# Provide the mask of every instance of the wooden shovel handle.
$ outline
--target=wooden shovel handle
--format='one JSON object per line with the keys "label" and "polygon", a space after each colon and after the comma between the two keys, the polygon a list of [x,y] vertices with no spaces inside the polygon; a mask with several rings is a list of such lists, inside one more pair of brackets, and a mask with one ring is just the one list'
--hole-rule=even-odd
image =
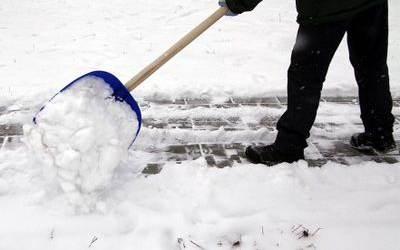
{"label": "wooden shovel handle", "polygon": [[130,92],[139,85],[163,65],[184,48],[194,40],[223,16],[228,12],[228,7],[221,7],[211,15],[191,31],[187,34],[171,47],[155,60],[136,75],[125,84],[125,86]]}

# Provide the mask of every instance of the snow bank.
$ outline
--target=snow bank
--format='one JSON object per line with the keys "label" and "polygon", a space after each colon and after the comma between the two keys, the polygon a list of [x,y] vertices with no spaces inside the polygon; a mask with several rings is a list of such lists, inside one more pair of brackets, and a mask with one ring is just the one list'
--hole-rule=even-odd
{"label": "snow bank", "polygon": [[135,137],[138,125],[137,117],[128,104],[121,102],[116,102],[112,96],[113,90],[100,78],[89,76],[81,79],[69,88],[59,93],[45,105],[45,108],[36,115],[36,124],[23,126],[26,142],[33,153],[47,166],[46,175],[57,179],[63,190],[70,194],[71,202],[81,204],[82,195],[93,193],[107,186],[113,174],[113,170],[117,167],[120,161],[126,157],[129,146]]}
{"label": "snow bank", "polygon": [[[281,164],[271,168],[253,164],[238,164],[229,169],[208,168],[204,158],[179,164],[171,163],[166,164],[160,174],[147,176],[133,173],[130,166],[145,163],[146,157],[135,157],[143,152],[131,152],[125,166],[119,167],[113,181],[114,189],[107,188],[102,201],[107,208],[106,212],[72,216],[66,212],[65,198],[59,196],[52,183],[42,179],[40,164],[33,164],[25,147],[0,154],[0,172],[4,175],[0,180],[0,249],[15,250],[88,249],[89,244],[94,249],[102,250],[117,249],[157,250],[174,249],[196,250],[203,249],[213,250],[238,249],[248,250],[263,249],[320,249],[327,250],[350,249],[398,249],[400,230],[400,165],[369,162],[347,166],[329,162],[321,168],[308,167],[305,161],[289,164]],[[301,238],[301,232],[308,229],[311,236]]]}

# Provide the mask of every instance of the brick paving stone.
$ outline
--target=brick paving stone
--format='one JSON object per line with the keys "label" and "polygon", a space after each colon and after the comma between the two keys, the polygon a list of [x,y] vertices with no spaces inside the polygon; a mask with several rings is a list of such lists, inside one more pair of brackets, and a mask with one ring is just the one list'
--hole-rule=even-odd
{"label": "brick paving stone", "polygon": [[353,104],[358,104],[358,98],[356,97],[351,96],[349,97],[333,97],[325,96],[321,98],[321,99],[326,102],[340,103]]}
{"label": "brick paving stone", "polygon": [[23,134],[22,125],[20,124],[8,124],[4,125],[0,125],[0,136],[8,136],[21,135]]}
{"label": "brick paving stone", "polygon": [[142,172],[143,174],[148,175],[154,175],[160,173],[162,170],[162,168],[164,164],[151,163],[147,164],[147,165]]}
{"label": "brick paving stone", "polygon": [[4,114],[5,112],[6,114],[7,109],[8,108],[4,106],[0,106],[0,115]]}
{"label": "brick paving stone", "polygon": [[333,127],[335,128],[339,127],[343,127],[344,125],[345,124],[340,124],[329,122],[325,123],[321,123],[315,122],[313,125],[313,126],[318,128],[325,129]]}
{"label": "brick paving stone", "polygon": [[[326,148],[326,143],[322,143],[323,147],[317,140],[317,142],[313,141],[314,144],[324,158],[326,157],[330,158],[334,157],[347,156],[356,156],[360,154],[357,150],[353,149],[347,142],[339,141],[331,141],[330,143],[330,147]],[[368,155],[377,155],[373,152],[368,152]]]}
{"label": "brick paving stone", "polygon": [[222,160],[216,163],[215,167],[220,168],[228,167],[232,167],[232,161],[231,161],[228,159],[224,160]]}
{"label": "brick paving stone", "polygon": [[148,118],[142,120],[142,124],[144,127],[155,128],[165,128],[167,126],[167,122],[160,119]]}
{"label": "brick paving stone", "polygon": [[249,145],[245,145],[241,143],[233,143],[231,144],[227,144],[225,145],[225,149],[231,157],[232,155],[235,159],[237,158],[236,155],[240,158],[246,158],[245,153],[244,155],[245,148]]}
{"label": "brick paving stone", "polygon": [[268,97],[262,98],[264,97],[250,98],[252,97],[248,98],[235,97],[233,98],[232,98],[234,103],[243,104],[247,104],[245,105],[252,104],[279,104],[279,102],[276,97]]}
{"label": "brick paving stone", "polygon": [[261,119],[259,123],[261,126],[266,127],[271,127],[275,128],[277,123],[279,119],[279,117],[275,116],[266,116],[262,118]]}
{"label": "brick paving stone", "polygon": [[227,130],[241,130],[245,126],[242,121],[240,117],[230,117],[225,119],[223,118],[193,118],[194,129],[203,130],[208,130],[212,131],[213,130],[217,130],[221,127],[223,127]]}
{"label": "brick paving stone", "polygon": [[146,102],[148,102],[156,104],[164,105],[175,104],[179,104],[183,105],[186,104],[185,100],[183,99],[169,99],[163,98],[151,97],[146,99]]}
{"label": "brick paving stone", "polygon": [[187,104],[190,105],[210,105],[211,101],[209,98],[203,97],[205,98],[189,98],[185,99]]}
{"label": "brick paving stone", "polygon": [[268,108],[277,108],[275,109],[281,108],[279,109],[285,108],[282,104],[278,103],[274,104],[266,103],[261,103],[260,106]]}
{"label": "brick paving stone", "polygon": [[306,161],[308,164],[308,166],[313,167],[320,167],[324,165],[329,162],[335,162],[334,160],[327,158],[322,158],[318,159],[307,159]]}
{"label": "brick paving stone", "polygon": [[[164,106],[171,108],[171,112],[172,112],[176,110],[182,111],[187,110],[193,110],[193,109],[202,107],[205,108],[210,108],[211,106],[210,104],[200,105],[195,105],[179,104],[177,105],[171,104],[167,105]],[[161,106],[163,105],[158,105]]]}
{"label": "brick paving stone", "polygon": [[221,156],[224,157],[226,156],[226,153],[223,145],[221,144],[202,144],[202,149],[203,153],[207,155],[211,155],[217,157]]}
{"label": "brick paving stone", "polygon": [[208,166],[215,166],[216,164],[215,158],[213,156],[209,155],[204,157],[206,158],[205,159]]}
{"label": "brick paving stone", "polygon": [[267,129],[268,131],[272,132],[276,131],[275,126],[273,125],[269,125],[271,126],[265,125],[267,124],[262,125],[258,123],[247,123],[248,128],[251,130]]}
{"label": "brick paving stone", "polygon": [[248,107],[248,106],[252,107],[256,107],[260,105],[261,104],[253,103],[242,103],[237,105],[239,105],[239,107]]}
{"label": "brick paving stone", "polygon": [[243,124],[243,123],[240,117],[228,117],[226,120],[231,124],[237,126],[239,126]]}
{"label": "brick paving stone", "polygon": [[278,96],[277,98],[280,104],[285,104],[286,106],[287,102],[287,97],[285,96]]}
{"label": "brick paving stone", "polygon": [[160,128],[171,129],[178,128],[187,129],[191,129],[193,126],[190,118],[177,118],[161,119],[147,118],[142,120],[142,124],[144,127],[155,128]]}
{"label": "brick paving stone", "polygon": [[172,145],[165,148],[165,152],[167,156],[165,161],[180,161],[195,160],[201,157],[202,156],[199,145],[194,144],[192,145]]}
{"label": "brick paving stone", "polygon": [[195,129],[210,130],[216,130],[220,128],[222,126],[227,126],[229,123],[225,120],[221,118],[194,118],[193,121],[195,128]]}
{"label": "brick paving stone", "polygon": [[219,168],[232,166],[235,163],[242,163],[245,157],[244,153],[245,145],[235,143],[237,144],[201,144],[202,150],[206,160],[209,166],[219,167]]}
{"label": "brick paving stone", "polygon": [[170,118],[172,119],[168,119],[168,123],[167,127],[170,128],[177,128],[186,129],[190,129],[194,126],[192,126],[192,122],[190,118]]}
{"label": "brick paving stone", "polygon": [[214,107],[218,109],[224,108],[223,109],[235,108],[240,107],[241,104],[227,103],[223,104],[212,104],[211,107]]}

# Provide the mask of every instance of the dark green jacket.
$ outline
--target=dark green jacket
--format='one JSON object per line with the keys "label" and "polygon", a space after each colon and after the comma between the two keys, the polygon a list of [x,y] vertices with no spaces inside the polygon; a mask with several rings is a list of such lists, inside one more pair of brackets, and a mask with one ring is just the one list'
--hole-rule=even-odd
{"label": "dark green jacket", "polygon": [[[296,0],[296,4],[298,13],[297,21],[301,24],[314,24],[326,22],[343,20],[350,17],[356,13],[376,4],[386,2],[389,0]],[[243,12],[252,10],[263,0],[225,0],[228,6],[232,12],[239,14]]]}

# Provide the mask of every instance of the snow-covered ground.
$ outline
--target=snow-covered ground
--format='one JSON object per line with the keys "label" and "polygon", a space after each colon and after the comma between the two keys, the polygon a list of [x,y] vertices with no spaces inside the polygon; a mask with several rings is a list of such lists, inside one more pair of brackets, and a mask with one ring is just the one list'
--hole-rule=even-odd
{"label": "snow-covered ground", "polygon": [[[36,161],[23,144],[15,149],[0,149],[0,250],[23,249],[195,249],[231,249],[235,244],[240,249],[398,249],[400,243],[400,164],[379,164],[370,162],[349,166],[329,163],[321,168],[309,168],[304,161],[293,164],[281,164],[272,168],[259,165],[239,164],[224,169],[208,168],[204,158],[181,164],[166,164],[160,174],[146,177],[140,173],[148,159],[141,145],[172,143],[163,133],[144,128],[127,160],[120,164],[110,185],[100,192],[92,194],[97,204],[87,210],[84,204],[72,204],[55,180],[46,178],[42,164]],[[30,107],[26,112],[11,112],[0,116],[0,124],[30,123],[36,109],[64,86],[79,76],[97,69],[106,70],[116,75],[124,83],[217,8],[216,0],[177,0],[173,1],[137,0],[93,1],[79,0],[1,0],[0,5],[0,106],[6,106],[10,110]],[[161,98],[204,97],[216,102],[222,102],[231,96],[254,97],[272,96],[286,93],[286,71],[297,28],[294,0],[269,0],[261,3],[255,11],[233,18],[225,17],[131,93],[138,99]],[[355,96],[357,91],[344,43],[332,63],[324,89],[326,95]],[[400,2],[390,0],[390,40],[389,63],[393,96],[400,97],[400,57]],[[261,108],[255,113],[249,113],[244,107],[231,110],[252,120],[260,118],[262,112],[275,112]],[[229,138],[230,142],[249,142],[262,139],[261,135],[252,132],[247,139],[242,135]],[[168,116],[168,110],[143,110],[144,117]],[[189,137],[197,142],[210,140],[213,134],[199,133]],[[326,106],[320,113],[345,113],[350,110],[328,110]],[[301,233],[307,229],[316,234],[301,238]],[[182,130],[173,131],[183,138],[188,137]],[[399,139],[399,131],[396,127],[395,137]],[[226,134],[216,138],[229,139]]]}

